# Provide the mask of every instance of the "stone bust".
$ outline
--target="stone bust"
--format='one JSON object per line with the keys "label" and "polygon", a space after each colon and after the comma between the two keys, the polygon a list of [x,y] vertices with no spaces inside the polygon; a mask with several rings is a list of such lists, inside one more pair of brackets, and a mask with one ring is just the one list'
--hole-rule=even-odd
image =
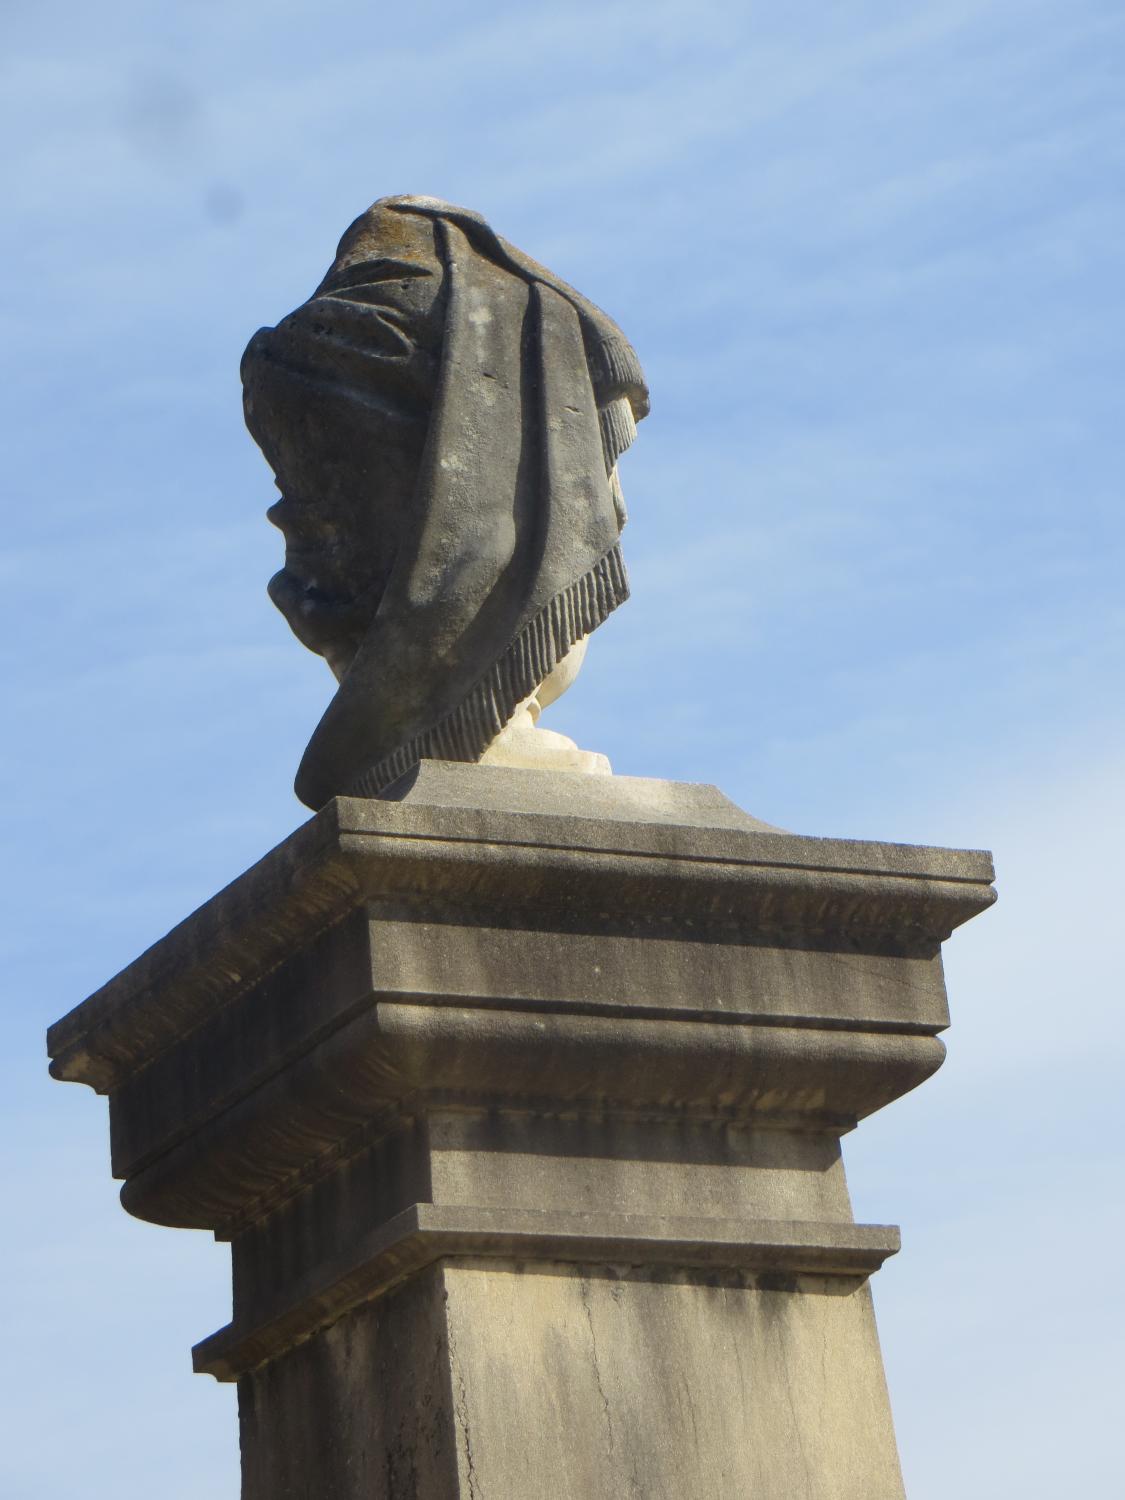
{"label": "stone bust", "polygon": [[575,670],[586,638],[628,594],[618,540],[625,516],[615,466],[649,407],[644,378],[634,351],[614,323],[578,293],[498,236],[481,216],[431,198],[409,196],[380,199],[346,231],[329,272],[311,298],[277,325],[254,334],[241,362],[247,426],[274,471],[281,497],[268,513],[286,537],[285,567],[270,581],[270,595],[304,645],[326,657],[339,687],[305,751],[296,780],[297,795],[315,810],[336,794],[377,795],[424,758],[479,761],[521,712],[559,693]]}

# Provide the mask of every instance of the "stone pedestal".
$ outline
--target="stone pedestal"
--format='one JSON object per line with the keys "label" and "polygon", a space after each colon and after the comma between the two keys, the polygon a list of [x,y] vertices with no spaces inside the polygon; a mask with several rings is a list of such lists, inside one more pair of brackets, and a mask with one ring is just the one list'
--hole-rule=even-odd
{"label": "stone pedestal", "polygon": [[207,1228],[233,1247],[233,1321],[196,1347],[196,1369],[239,1384],[244,1500],[539,1500],[734,1500],[889,1500],[903,1494],[867,1279],[899,1245],[896,1229],[853,1223],[839,1137],[939,1067],[947,1013],[939,946],[951,929],[992,902],[990,859],[977,853],[796,837],[755,822],[711,788],[426,762],[389,800],[336,800],[50,1032],[54,1074],[109,1093],[114,1168],[129,1212],[162,1224]]}

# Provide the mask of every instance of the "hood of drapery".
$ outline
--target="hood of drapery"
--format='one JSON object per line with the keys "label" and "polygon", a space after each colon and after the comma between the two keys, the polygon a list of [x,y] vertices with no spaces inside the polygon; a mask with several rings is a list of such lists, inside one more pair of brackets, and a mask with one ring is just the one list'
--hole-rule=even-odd
{"label": "hood of drapery", "polygon": [[[310,740],[296,778],[297,796],[315,810],[335,794],[376,795],[423,758],[475,761],[513,713],[577,641],[597,627],[629,594],[618,542],[624,517],[614,468],[649,405],[637,356],[614,323],[592,304],[502,239],[478,215],[426,197],[381,199],[346,232],[333,266],[313,297],[280,324],[254,336],[242,361],[248,426],[274,468],[286,507],[297,509],[286,539],[298,562],[275,579],[270,590],[302,639],[322,650],[301,620],[325,617],[337,636],[339,688]],[[302,525],[315,540],[312,587],[302,580]]]}

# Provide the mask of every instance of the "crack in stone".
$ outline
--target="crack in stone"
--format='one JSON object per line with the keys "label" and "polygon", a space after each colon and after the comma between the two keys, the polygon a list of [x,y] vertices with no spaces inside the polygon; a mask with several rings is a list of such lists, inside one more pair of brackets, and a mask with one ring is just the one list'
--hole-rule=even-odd
{"label": "crack in stone", "polygon": [[470,1500],[483,1500],[483,1493],[478,1484],[473,1453],[468,1412],[467,1390],[458,1355],[455,1338],[451,1326],[447,1323],[447,1334],[450,1356],[451,1372],[456,1381],[455,1412],[458,1429],[463,1439]]}
{"label": "crack in stone", "polygon": [[597,1387],[603,1406],[606,1421],[610,1450],[614,1448],[615,1444],[612,1414],[607,1396],[602,1380],[589,1295],[589,1282],[584,1276],[580,1281],[580,1293],[590,1337],[592,1363]]}

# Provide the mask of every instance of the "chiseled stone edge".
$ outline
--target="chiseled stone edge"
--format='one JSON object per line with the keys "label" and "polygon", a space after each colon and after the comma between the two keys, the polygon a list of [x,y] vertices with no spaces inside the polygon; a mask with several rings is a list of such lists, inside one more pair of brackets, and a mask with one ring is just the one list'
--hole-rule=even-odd
{"label": "chiseled stone edge", "polygon": [[671,882],[680,904],[708,918],[737,900],[744,917],[782,926],[909,925],[938,940],[993,902],[991,860],[987,854],[745,831],[615,823],[580,818],[337,799],[55,1025],[47,1033],[52,1076],[109,1091],[258,981],[292,953],[368,899],[475,886],[478,900],[512,899],[531,877],[566,888],[570,906],[585,886],[599,909],[611,895],[621,911],[652,909],[655,889],[665,910]]}
{"label": "chiseled stone edge", "polygon": [[365,1124],[389,1110],[419,1110],[434,1089],[446,1102],[535,1109],[542,1112],[676,1107],[709,1108],[710,1118],[841,1131],[925,1081],[940,1065],[946,1050],[938,1037],[669,1020],[633,1021],[625,1029],[609,1018],[391,1005],[366,1012],[311,1053],[226,1109],[201,1121],[146,1165],[115,1160],[115,1170],[126,1177],[121,1203],[134,1216],[169,1226],[207,1228],[227,1238],[266,1201],[300,1190],[315,1160],[332,1169]]}
{"label": "chiseled stone edge", "polygon": [[359,1305],[381,1297],[401,1281],[440,1258],[458,1255],[523,1261],[729,1269],[788,1274],[817,1274],[865,1279],[901,1247],[897,1227],[831,1222],[764,1220],[743,1221],[635,1215],[587,1214],[416,1203],[365,1237],[344,1256],[321,1266],[289,1288],[286,1296],[249,1327],[227,1326],[193,1348],[194,1370],[228,1382],[277,1357]]}

